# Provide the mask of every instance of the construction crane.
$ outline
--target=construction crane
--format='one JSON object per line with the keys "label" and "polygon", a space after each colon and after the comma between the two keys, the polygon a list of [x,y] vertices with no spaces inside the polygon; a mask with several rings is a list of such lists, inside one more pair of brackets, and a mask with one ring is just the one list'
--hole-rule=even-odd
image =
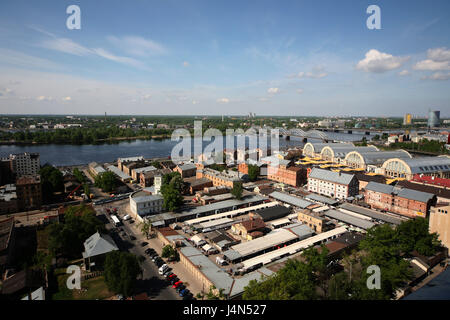
{"label": "construction crane", "polygon": [[79,184],[75,189],[70,192],[70,194],[65,198],[67,199],[71,198],[74,192],[76,192],[81,186],[81,184]]}

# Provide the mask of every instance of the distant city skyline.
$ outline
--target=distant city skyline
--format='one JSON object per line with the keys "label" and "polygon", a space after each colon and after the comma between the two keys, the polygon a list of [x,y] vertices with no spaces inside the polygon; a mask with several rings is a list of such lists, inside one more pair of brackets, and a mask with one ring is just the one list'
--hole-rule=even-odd
{"label": "distant city skyline", "polygon": [[[450,23],[450,1],[375,1],[381,9],[381,30],[369,30],[366,25],[368,7],[373,1],[229,1],[131,1],[126,3],[115,1],[43,1],[5,0],[0,3],[0,114],[34,114],[133,115],[173,115],[244,116],[254,112],[258,116],[317,116],[322,117],[345,116],[402,117],[406,114],[426,118],[429,110],[439,110],[441,118],[450,118]],[[67,8],[72,3],[81,8],[81,30],[70,30],[66,28]]]}

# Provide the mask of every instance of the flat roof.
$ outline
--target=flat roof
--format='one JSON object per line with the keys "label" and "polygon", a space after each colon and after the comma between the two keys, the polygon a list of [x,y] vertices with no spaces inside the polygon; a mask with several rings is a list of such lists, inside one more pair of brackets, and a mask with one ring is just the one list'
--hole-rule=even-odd
{"label": "flat roof", "polygon": [[319,202],[324,204],[333,205],[334,205],[340,202],[337,200],[320,195],[316,194],[310,194],[306,196],[305,197],[305,198],[310,200]]}
{"label": "flat roof", "polygon": [[272,231],[266,235],[262,237],[249,241],[238,244],[231,247],[231,249],[239,253],[243,257],[247,256],[252,254],[269,248],[298,238],[298,236],[291,232],[285,229],[278,229]]}
{"label": "flat roof", "polygon": [[284,193],[276,191],[275,191],[268,195],[269,196],[283,202],[287,203],[296,207],[303,208],[303,209],[307,207],[313,203],[310,202],[302,199],[298,197],[294,196]]}
{"label": "flat roof", "polygon": [[375,219],[398,225],[405,220],[398,218],[396,218],[396,217],[381,213],[378,212],[373,210],[358,206],[347,203],[344,203],[338,207],[340,208],[358,213]]}
{"label": "flat roof", "polygon": [[244,269],[248,269],[253,267],[259,264],[267,264],[274,261],[287,256],[294,254],[303,250],[315,244],[323,241],[337,236],[348,231],[345,227],[341,227],[325,232],[321,233],[317,235],[276,250],[269,252],[242,262]]}
{"label": "flat roof", "polygon": [[186,210],[182,211],[177,217],[181,217],[193,215],[197,215],[207,213],[212,211],[221,210],[227,209],[234,206],[238,206],[248,204],[254,202],[266,200],[268,198],[257,195],[252,195],[244,197],[240,200],[234,199],[227,200],[218,202],[203,206],[200,206]]}
{"label": "flat roof", "polygon": [[184,223],[190,225],[214,220],[223,218],[224,217],[231,217],[246,213],[246,212],[258,210],[262,208],[265,208],[274,206],[280,204],[277,202],[267,202],[269,203],[265,203],[254,206],[238,209],[222,213],[210,215],[208,216],[197,218],[185,221]]}
{"label": "flat roof", "polygon": [[127,174],[121,171],[118,167],[111,165],[107,167],[107,169],[117,175],[120,179],[124,180],[131,179],[131,177]]}
{"label": "flat roof", "polygon": [[376,225],[375,224],[375,223],[362,219],[355,217],[337,210],[332,209],[325,212],[324,213],[326,216],[343,222],[366,230]]}
{"label": "flat roof", "polygon": [[220,225],[222,224],[233,223],[234,221],[233,219],[225,217],[225,218],[218,219],[201,223],[200,224],[201,227],[204,228],[208,228]]}

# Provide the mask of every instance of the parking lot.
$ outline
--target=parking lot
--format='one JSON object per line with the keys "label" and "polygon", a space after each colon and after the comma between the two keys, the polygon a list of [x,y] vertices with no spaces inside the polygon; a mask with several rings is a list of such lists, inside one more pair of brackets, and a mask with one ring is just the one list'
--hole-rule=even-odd
{"label": "parking lot", "polygon": [[[150,298],[156,300],[178,300],[182,299],[166,278],[159,274],[157,265],[152,261],[148,254],[145,253],[146,249],[153,247],[159,256],[161,252],[161,248],[155,248],[142,234],[139,229],[139,225],[131,219],[127,221],[123,221],[124,213],[119,211],[119,207],[115,207],[111,204],[96,207],[97,212],[106,222],[106,226],[120,250],[127,251],[132,253],[139,257],[140,256],[145,257],[142,263],[143,273],[142,278],[138,279],[137,288],[137,292],[147,292]],[[109,214],[107,213],[107,209],[111,209],[118,208],[117,215],[121,218],[122,222],[120,226],[116,227],[113,224]],[[183,278],[179,277],[181,281],[185,282]],[[147,244],[143,246],[144,241]],[[119,204],[114,202],[114,205]]]}

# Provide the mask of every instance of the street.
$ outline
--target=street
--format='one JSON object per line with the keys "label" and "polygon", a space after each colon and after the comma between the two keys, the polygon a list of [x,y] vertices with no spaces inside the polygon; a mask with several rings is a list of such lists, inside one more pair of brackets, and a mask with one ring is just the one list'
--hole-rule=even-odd
{"label": "street", "polygon": [[[135,221],[131,225],[129,221],[122,221],[122,225],[117,228],[113,225],[105,209],[111,207],[108,205],[104,205],[101,209],[97,207],[98,213],[103,213],[104,217],[107,219],[106,228],[109,229],[112,237],[121,251],[127,251],[132,253],[139,257],[142,256],[146,258],[141,265],[143,269],[143,277],[138,279],[136,292],[146,292],[152,300],[181,300],[181,297],[177,293],[165,279],[164,277],[158,274],[158,268],[149,258],[145,253],[145,250],[150,246],[148,245],[142,247],[141,242],[149,242],[138,229]],[[130,235],[134,236],[137,240],[131,240]]]}

